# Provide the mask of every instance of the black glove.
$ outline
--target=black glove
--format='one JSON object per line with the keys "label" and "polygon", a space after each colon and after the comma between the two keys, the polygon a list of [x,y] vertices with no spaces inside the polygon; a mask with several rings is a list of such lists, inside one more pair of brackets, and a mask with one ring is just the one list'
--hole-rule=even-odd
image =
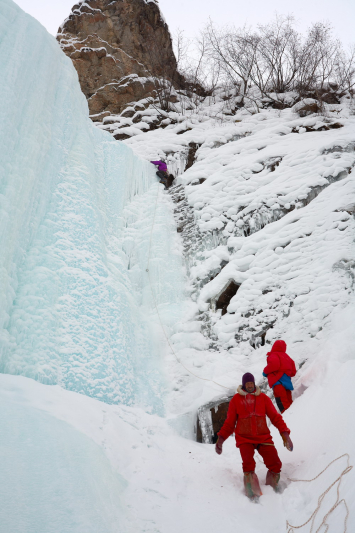
{"label": "black glove", "polygon": [[215,450],[218,455],[222,454],[222,449],[223,443],[225,439],[220,436],[219,436],[215,446]]}
{"label": "black glove", "polygon": [[286,432],[280,433],[283,440],[284,446],[290,451],[294,450],[293,449],[293,444],[290,438],[289,433]]}

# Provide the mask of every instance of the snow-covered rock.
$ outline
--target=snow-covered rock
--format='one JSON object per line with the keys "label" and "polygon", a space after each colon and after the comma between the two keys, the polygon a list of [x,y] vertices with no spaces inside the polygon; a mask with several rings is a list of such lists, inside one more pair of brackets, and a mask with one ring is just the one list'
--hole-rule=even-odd
{"label": "snow-covered rock", "polygon": [[[169,71],[162,72],[164,61],[173,72],[176,67],[176,61],[172,47],[172,42],[168,27],[155,0],[113,0],[89,0],[81,1],[74,5],[68,17],[59,28],[57,38],[63,51],[70,57],[78,73],[81,88],[88,100],[91,118],[95,121],[100,121],[107,116],[114,116],[121,113],[129,103],[153,96],[156,88],[154,82],[148,77],[153,75],[168,76]],[[157,42],[164,52],[164,60],[155,49]]]}

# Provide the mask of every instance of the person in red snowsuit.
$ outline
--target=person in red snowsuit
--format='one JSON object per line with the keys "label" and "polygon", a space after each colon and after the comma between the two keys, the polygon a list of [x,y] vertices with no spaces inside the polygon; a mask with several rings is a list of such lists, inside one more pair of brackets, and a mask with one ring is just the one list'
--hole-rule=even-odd
{"label": "person in red snowsuit", "polygon": [[[242,459],[245,487],[252,474],[257,479],[254,471],[255,467],[254,453],[256,449],[262,457],[268,470],[266,484],[276,487],[279,480],[282,465],[266,422],[267,415],[272,423],[279,431],[286,447],[292,452],[293,445],[289,436],[290,432],[281,415],[276,410],[270,398],[265,394],[261,392],[259,387],[255,386],[255,380],[253,374],[245,373],[242,379],[242,385],[238,387],[237,393],[230,402],[226,419],[219,433],[215,449],[217,454],[221,454],[223,443],[234,431],[236,444],[240,451]],[[246,487],[247,496],[249,495]]]}
{"label": "person in red snowsuit", "polygon": [[293,401],[292,396],[293,385],[292,384],[291,377],[296,376],[296,369],[294,361],[286,354],[286,343],[282,340],[277,340],[273,345],[271,351],[267,353],[267,366],[264,368],[263,375],[268,378],[269,386],[273,389],[275,400],[280,411],[282,413],[290,407]]}

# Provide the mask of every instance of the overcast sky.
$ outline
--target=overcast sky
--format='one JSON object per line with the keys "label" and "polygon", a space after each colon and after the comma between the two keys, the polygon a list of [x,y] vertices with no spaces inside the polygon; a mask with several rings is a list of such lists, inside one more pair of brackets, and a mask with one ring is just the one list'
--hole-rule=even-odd
{"label": "overcast sky", "polygon": [[[299,30],[304,31],[311,22],[320,21],[329,21],[333,25],[336,35],[346,44],[355,43],[355,0],[298,0],[294,1],[286,0],[251,0],[247,1],[231,0],[160,0],[159,5],[172,33],[178,28],[183,29],[188,37],[193,37],[209,18],[221,25],[226,24],[233,24],[237,26],[250,25],[268,22],[276,12],[280,14],[293,14],[297,20]],[[76,0],[16,0],[17,4],[30,14],[36,18],[54,35],[62,21],[67,17]]]}

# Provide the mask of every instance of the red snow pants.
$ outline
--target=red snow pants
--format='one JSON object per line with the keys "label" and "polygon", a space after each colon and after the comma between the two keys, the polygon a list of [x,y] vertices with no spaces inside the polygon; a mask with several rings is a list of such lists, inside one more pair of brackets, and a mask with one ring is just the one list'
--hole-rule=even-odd
{"label": "red snow pants", "polygon": [[266,467],[270,470],[275,473],[280,473],[282,465],[280,460],[276,449],[274,445],[257,444],[249,443],[244,443],[239,445],[239,449],[241,454],[243,465],[243,472],[254,472],[256,464],[254,458],[254,453],[256,448],[262,457],[264,461]]}
{"label": "red snow pants", "polygon": [[286,390],[284,386],[280,384],[275,386],[274,385],[273,392],[274,392],[275,400],[280,411],[282,413],[290,407],[293,402],[292,397],[292,393],[290,390]]}

